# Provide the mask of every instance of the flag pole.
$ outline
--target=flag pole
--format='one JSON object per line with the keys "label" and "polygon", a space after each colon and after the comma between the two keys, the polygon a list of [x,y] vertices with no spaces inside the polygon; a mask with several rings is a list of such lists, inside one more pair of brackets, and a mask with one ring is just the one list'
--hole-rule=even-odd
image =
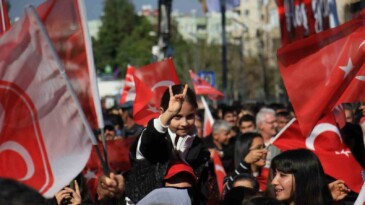
{"label": "flag pole", "polygon": [[[59,58],[57,53],[48,35],[48,34],[41,21],[33,6],[30,5],[25,9],[30,11],[30,14],[32,14],[40,28],[41,34],[42,35],[49,46],[50,51],[53,57],[54,57],[54,61],[59,70],[61,75],[65,81],[66,87],[75,103],[77,109],[85,128],[90,140],[91,140],[92,144],[97,145],[97,141],[93,132],[89,124],[82,108],[74,90],[73,89],[69,80],[66,74],[66,72],[63,64]],[[103,164],[103,168],[105,169],[105,162],[101,159],[100,159]]]}
{"label": "flag pole", "polygon": [[365,201],[365,182],[362,186],[362,187],[356,200],[354,204],[355,205],[363,205],[363,204]]}
{"label": "flag pole", "polygon": [[221,16],[222,35],[222,76],[223,92],[226,97],[227,95],[227,51],[226,34],[226,28],[225,30],[226,22],[226,5],[225,0],[220,0]]}
{"label": "flag pole", "polygon": [[7,9],[6,5],[5,0],[0,0],[1,1],[0,4],[0,22],[1,20],[0,24],[1,26],[0,31],[0,35],[3,31],[4,32],[10,28],[10,23]]}
{"label": "flag pole", "polygon": [[[86,53],[89,75],[92,93],[93,93],[93,97],[95,108],[98,124],[99,128],[101,132],[103,149],[105,164],[104,174],[108,174],[109,172],[107,150],[105,137],[103,127],[104,129],[104,124],[102,112],[101,107],[100,97],[98,87],[97,88],[96,70],[94,62],[94,57],[93,55],[91,39],[87,23],[86,11],[85,6],[84,0],[78,0],[78,6],[80,13],[81,24],[82,28],[85,45],[85,49]],[[100,151],[98,146],[96,145],[95,147],[99,156],[100,152]]]}

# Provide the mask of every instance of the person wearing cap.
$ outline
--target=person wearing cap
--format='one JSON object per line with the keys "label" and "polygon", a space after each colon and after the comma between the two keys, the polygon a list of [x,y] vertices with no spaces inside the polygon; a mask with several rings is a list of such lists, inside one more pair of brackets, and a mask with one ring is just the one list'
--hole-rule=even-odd
{"label": "person wearing cap", "polygon": [[136,205],[147,205],[151,204],[168,205],[172,204],[176,205],[180,205],[199,204],[198,194],[195,187],[197,182],[197,178],[191,166],[188,165],[183,162],[178,162],[171,165],[168,169],[166,174],[164,178],[164,187],[156,189],[151,192],[139,201]]}
{"label": "person wearing cap", "polygon": [[136,137],[139,136],[144,128],[144,127],[138,124],[136,124],[133,118],[133,101],[127,101],[119,106],[119,113],[123,121],[124,126],[123,127],[121,130],[121,136],[124,138]]}

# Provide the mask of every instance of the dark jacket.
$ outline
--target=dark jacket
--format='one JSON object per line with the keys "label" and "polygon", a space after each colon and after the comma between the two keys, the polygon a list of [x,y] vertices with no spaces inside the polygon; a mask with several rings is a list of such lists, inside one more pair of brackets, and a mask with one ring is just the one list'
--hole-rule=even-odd
{"label": "dark jacket", "polygon": [[[167,133],[169,132],[163,133],[158,132],[154,126],[153,119],[148,122],[147,128],[143,131],[141,135],[130,148],[130,159],[132,167],[130,171],[125,174],[126,188],[125,195],[134,202],[137,202],[154,189],[163,187],[163,179],[173,155],[174,150],[170,135]],[[198,185],[199,183],[200,177],[199,177],[202,172],[204,165],[209,159],[209,152],[203,148],[200,138],[195,137],[186,155],[185,160],[194,170],[197,177],[198,175]],[[141,138],[139,150],[145,159],[137,159],[136,155],[139,138]]]}

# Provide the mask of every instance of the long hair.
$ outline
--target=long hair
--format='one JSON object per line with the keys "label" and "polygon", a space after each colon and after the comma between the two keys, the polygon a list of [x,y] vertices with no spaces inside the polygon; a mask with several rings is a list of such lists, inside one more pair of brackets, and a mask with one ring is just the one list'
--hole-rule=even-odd
{"label": "long hair", "polygon": [[286,151],[274,157],[271,163],[269,179],[268,184],[269,184],[268,188],[274,189],[271,183],[274,176],[276,170],[289,174],[294,174],[295,184],[292,189],[295,190],[293,194],[293,200],[296,205],[332,205],[332,198],[329,190],[324,171],[319,160],[315,154],[311,151],[306,149],[298,149]]}
{"label": "long hair", "polygon": [[[185,101],[187,102],[193,107],[197,109],[198,107],[196,96],[195,92],[189,87],[188,86],[187,92],[185,97]],[[160,107],[165,111],[167,110],[169,103],[170,97],[169,88],[167,88],[163,94],[162,99],[161,97]],[[179,94],[183,92],[185,85],[181,84],[177,84],[179,85],[172,85],[172,92],[175,96],[175,94]]]}
{"label": "long hair", "polygon": [[[234,151],[234,159],[235,167],[236,169],[239,165],[239,164],[249,152],[254,138],[259,137],[261,137],[262,138],[260,134],[255,132],[252,132],[248,133],[240,134],[236,139]],[[249,171],[250,171],[251,174],[251,168]]]}

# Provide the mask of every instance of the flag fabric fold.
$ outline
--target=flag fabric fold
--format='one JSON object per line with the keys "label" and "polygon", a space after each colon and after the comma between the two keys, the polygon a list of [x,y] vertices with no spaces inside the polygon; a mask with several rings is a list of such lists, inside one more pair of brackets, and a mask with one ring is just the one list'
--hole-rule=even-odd
{"label": "flag fabric fold", "polygon": [[365,101],[365,69],[364,65],[365,55],[365,39],[363,34],[365,31],[365,16],[363,12],[359,17],[333,29],[327,30],[302,40],[297,41],[281,48],[277,52],[279,68],[287,91],[297,117],[303,135],[308,135],[320,118],[333,110],[335,106],[345,102],[350,102]]}
{"label": "flag fabric fold", "polygon": [[216,101],[220,99],[224,98],[224,94],[219,91],[213,87],[207,82],[194,73],[193,71],[189,70],[190,76],[191,77],[196,95],[206,95],[212,100]]}
{"label": "flag fabric fold", "polygon": [[94,60],[88,60],[87,49],[87,42],[91,39],[86,39],[84,33],[89,32],[83,28],[83,18],[80,10],[82,7],[79,0],[49,0],[51,1],[46,1],[37,7],[37,12],[46,28],[47,31],[58,54],[64,65],[67,75],[71,82],[72,86],[75,91],[83,109],[92,128],[93,129],[103,128],[103,121],[100,102],[96,85],[96,79],[92,79],[92,76],[96,76],[94,66],[90,64]]}
{"label": "flag fabric fold", "polygon": [[169,59],[147,65],[137,69],[135,69],[134,78],[136,89],[136,97],[134,103],[134,107],[133,111],[134,115],[134,119],[137,124],[143,125],[147,125],[148,121],[153,118],[159,116],[160,110],[160,101],[162,96],[164,92],[170,85],[179,84],[180,82],[177,75],[173,62],[171,58]]}
{"label": "flag fabric fold", "polygon": [[123,89],[121,93],[121,96],[119,102],[121,104],[123,104],[128,101],[134,101],[136,96],[135,85],[133,75],[135,71],[135,69],[134,67],[129,65],[127,68]]}
{"label": "flag fabric fold", "polygon": [[80,105],[75,101],[74,94],[71,93],[69,85],[62,74],[63,70],[60,66],[60,62],[44,28],[35,11],[32,7],[27,7],[24,16],[5,33],[0,38],[0,85],[0,162],[0,175],[18,180],[34,188],[47,197],[53,197],[55,193],[70,182],[82,169],[86,163],[90,154],[92,144],[84,122],[80,113]]}
{"label": "flag fabric fold", "polygon": [[362,178],[361,174],[363,169],[353,156],[350,150],[342,141],[341,135],[334,118],[331,114],[329,114],[319,120],[310,134],[306,137],[301,133],[298,121],[294,117],[288,124],[272,141],[273,144],[283,151],[300,148],[305,148],[314,152],[320,160],[326,174],[334,178],[344,180],[348,187],[355,192],[359,193],[362,183]]}

